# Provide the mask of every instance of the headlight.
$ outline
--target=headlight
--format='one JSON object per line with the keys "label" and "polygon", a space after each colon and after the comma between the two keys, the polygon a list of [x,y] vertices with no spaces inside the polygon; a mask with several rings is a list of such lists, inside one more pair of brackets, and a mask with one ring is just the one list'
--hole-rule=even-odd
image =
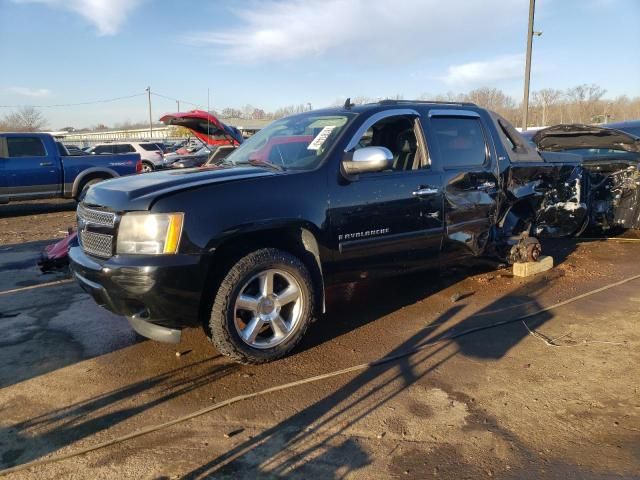
{"label": "headlight", "polygon": [[117,242],[117,254],[177,254],[183,223],[183,213],[177,213],[157,214],[132,212],[123,215],[119,226]]}

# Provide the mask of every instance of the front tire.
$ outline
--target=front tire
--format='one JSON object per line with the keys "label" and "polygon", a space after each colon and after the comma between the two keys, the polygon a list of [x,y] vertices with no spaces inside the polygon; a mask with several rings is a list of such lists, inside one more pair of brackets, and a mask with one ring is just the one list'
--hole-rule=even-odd
{"label": "front tire", "polygon": [[212,342],[221,353],[240,363],[258,364],[267,362],[283,357],[297,345],[311,323],[314,310],[314,290],[308,269],[298,258],[282,250],[268,248],[252,252],[239,260],[226,274],[216,294],[209,321]]}

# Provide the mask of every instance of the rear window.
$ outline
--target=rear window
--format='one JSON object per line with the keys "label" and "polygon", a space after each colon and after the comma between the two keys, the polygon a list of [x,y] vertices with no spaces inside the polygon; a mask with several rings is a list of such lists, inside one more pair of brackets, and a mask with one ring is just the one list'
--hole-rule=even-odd
{"label": "rear window", "polygon": [[149,151],[162,151],[162,150],[158,145],[149,143],[145,143],[147,144],[140,144],[140,145],[144,150]]}
{"label": "rear window", "polygon": [[9,157],[39,157],[46,156],[46,151],[42,142],[38,137],[7,137],[7,148]]}
{"label": "rear window", "polygon": [[486,160],[487,152],[484,134],[480,120],[476,118],[442,117],[432,117],[430,123],[432,133],[444,168],[454,168],[464,166],[482,166]]}

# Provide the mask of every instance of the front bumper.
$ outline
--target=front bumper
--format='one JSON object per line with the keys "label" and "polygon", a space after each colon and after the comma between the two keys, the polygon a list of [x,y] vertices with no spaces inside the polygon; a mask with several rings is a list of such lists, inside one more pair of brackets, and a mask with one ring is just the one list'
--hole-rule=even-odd
{"label": "front bumper", "polygon": [[167,342],[176,342],[180,340],[180,330],[185,327],[199,326],[198,318],[201,297],[206,277],[206,269],[201,257],[190,255],[142,256],[115,256],[105,261],[96,259],[85,254],[80,247],[74,247],[69,250],[70,268],[82,288],[90,294],[98,304],[115,313],[128,317],[133,328],[142,335],[152,339]]}

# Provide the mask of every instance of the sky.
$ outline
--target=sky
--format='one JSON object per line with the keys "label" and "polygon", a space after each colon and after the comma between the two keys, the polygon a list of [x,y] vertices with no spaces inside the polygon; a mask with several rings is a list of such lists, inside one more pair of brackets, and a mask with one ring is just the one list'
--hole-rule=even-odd
{"label": "sky", "polygon": [[[362,96],[380,98],[401,94],[406,98],[466,91],[483,86],[500,88],[519,101],[522,97],[529,0],[246,0],[242,2],[227,0],[0,0],[0,55],[3,65],[0,76],[0,117],[18,105],[39,105],[51,129],[148,120],[146,89],[169,98],[152,95],[152,114],[155,121],[164,113],[177,111],[176,98],[182,101],[179,109],[206,108],[208,94],[210,107],[217,110],[249,104],[268,111],[291,104],[311,103],[315,108],[331,105],[341,98]],[[640,96],[640,0],[537,0],[535,29],[544,33],[534,38],[531,89],[552,88],[563,89],[583,83],[595,83],[606,89],[608,99],[619,95]],[[127,97],[108,102],[72,106],[68,105]]]}

